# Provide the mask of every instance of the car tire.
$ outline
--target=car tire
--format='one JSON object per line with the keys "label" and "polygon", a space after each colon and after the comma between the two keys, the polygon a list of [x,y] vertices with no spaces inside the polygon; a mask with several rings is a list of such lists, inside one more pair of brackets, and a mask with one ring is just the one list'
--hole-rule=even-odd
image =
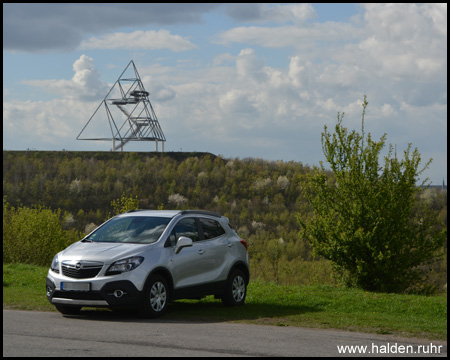
{"label": "car tire", "polygon": [[225,306],[240,306],[244,305],[245,300],[247,291],[247,282],[245,274],[241,270],[237,269],[232,271],[228,279],[225,291],[225,293],[222,298],[222,301]]}
{"label": "car tire", "polygon": [[55,305],[56,309],[61,313],[64,315],[78,315],[81,309],[81,307],[77,306],[69,306],[59,305]]}
{"label": "car tire", "polygon": [[140,313],[142,317],[149,318],[156,318],[161,316],[166,311],[169,301],[169,288],[167,282],[163,276],[157,274],[151,276],[148,280],[146,285],[144,289],[144,293],[143,300],[141,306]]}

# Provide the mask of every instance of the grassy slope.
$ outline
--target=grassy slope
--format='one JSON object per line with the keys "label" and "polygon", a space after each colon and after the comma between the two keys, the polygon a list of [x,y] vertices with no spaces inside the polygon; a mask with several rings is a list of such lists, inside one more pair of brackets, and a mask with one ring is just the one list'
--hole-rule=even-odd
{"label": "grassy slope", "polygon": [[[370,293],[361,290],[327,286],[279,286],[274,284],[252,281],[249,286],[246,306],[231,309],[222,306],[220,300],[216,300],[211,296],[199,301],[177,301],[171,305],[165,318],[181,320],[186,319],[201,321],[232,321],[283,326],[294,326],[324,328],[332,328],[383,334],[390,334],[442,340],[447,340],[447,295],[429,296]],[[45,279],[48,268],[19,264],[3,264],[3,308],[48,311],[56,311],[48,302],[45,295]]]}

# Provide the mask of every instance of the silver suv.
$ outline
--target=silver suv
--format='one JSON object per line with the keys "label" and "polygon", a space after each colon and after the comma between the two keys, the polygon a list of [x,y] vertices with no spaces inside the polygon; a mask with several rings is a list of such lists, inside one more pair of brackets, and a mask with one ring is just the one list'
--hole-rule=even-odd
{"label": "silver suv", "polygon": [[138,308],[142,316],[150,318],[161,316],[165,311],[170,301],[183,298],[200,298],[210,294],[221,299],[226,306],[244,305],[249,279],[249,267],[247,245],[230,226],[227,218],[216,213],[196,210],[176,211],[132,210],[132,211],[113,217],[82,239],[57,254],[53,259],[46,281],[46,293],[49,301],[63,314],[77,314],[83,306],[92,307],[109,307],[114,308],[124,306]]}

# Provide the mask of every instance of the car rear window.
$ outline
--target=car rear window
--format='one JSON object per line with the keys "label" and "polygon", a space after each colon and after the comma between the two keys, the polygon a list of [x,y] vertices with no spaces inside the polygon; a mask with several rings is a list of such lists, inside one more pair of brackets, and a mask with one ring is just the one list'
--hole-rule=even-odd
{"label": "car rear window", "polygon": [[220,223],[212,219],[200,218],[200,222],[202,226],[204,237],[205,240],[212,239],[220,236],[224,234],[226,232],[225,231],[220,224]]}

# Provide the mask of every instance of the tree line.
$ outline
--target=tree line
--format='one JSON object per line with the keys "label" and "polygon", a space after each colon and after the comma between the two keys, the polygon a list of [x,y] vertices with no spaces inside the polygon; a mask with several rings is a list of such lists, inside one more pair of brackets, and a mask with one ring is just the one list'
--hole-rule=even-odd
{"label": "tree line", "polygon": [[[84,234],[103,222],[114,212],[114,201],[121,199],[136,199],[141,209],[200,209],[218,212],[227,217],[240,236],[248,241],[249,245],[253,275],[268,280],[286,284],[299,283],[335,282],[330,264],[320,256],[313,254],[309,240],[302,234],[299,219],[305,222],[312,218],[314,211],[302,189],[305,179],[314,170],[300,162],[269,161],[261,159],[228,159],[208,153],[148,153],[126,152],[121,153],[87,152],[3,151],[3,189],[4,211],[10,209],[43,207],[59,214],[63,228]],[[446,227],[446,194],[434,189],[428,189],[417,194],[418,201],[425,204],[441,220],[437,226]],[[441,287],[444,278],[441,264],[433,281]],[[325,172],[332,179],[334,174]]]}

